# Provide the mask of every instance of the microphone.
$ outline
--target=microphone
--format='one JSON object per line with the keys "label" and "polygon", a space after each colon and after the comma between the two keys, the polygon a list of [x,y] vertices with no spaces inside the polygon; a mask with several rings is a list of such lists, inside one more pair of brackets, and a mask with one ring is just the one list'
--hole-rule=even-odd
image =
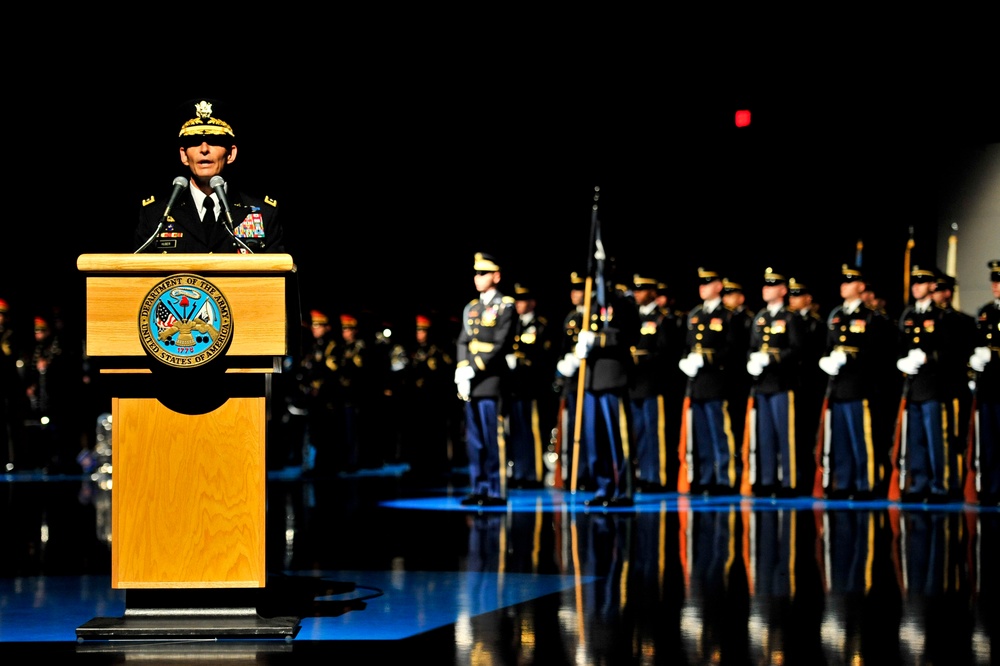
{"label": "microphone", "polygon": [[173,181],[173,189],[162,217],[161,222],[166,220],[172,207],[175,203],[177,198],[183,190],[188,187],[188,179],[179,175]]}
{"label": "microphone", "polygon": [[182,176],[178,176],[173,181],[173,188],[166,207],[162,216],[156,228],[152,234],[133,254],[137,254],[145,250],[150,244],[159,234],[168,216],[171,209],[175,203],[177,198],[180,194],[188,185],[188,180]]}
{"label": "microphone", "polygon": [[215,175],[210,180],[210,186],[214,191],[222,205],[224,211],[229,224],[229,228],[232,229],[234,225],[229,204],[225,191],[225,181],[221,176]]}
{"label": "microphone", "polygon": [[249,253],[253,254],[252,249],[238,237],[234,234],[234,224],[228,200],[225,193],[225,180],[220,176],[216,175],[211,178],[209,184],[217,196],[224,210],[228,225],[224,221],[220,220],[226,230],[238,244]]}

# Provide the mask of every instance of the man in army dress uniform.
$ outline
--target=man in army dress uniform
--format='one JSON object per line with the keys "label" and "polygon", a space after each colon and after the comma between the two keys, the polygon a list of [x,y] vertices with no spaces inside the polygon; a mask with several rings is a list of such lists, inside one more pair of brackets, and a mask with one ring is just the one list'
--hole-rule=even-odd
{"label": "man in army dress uniform", "polygon": [[134,238],[135,250],[150,253],[251,253],[284,252],[283,230],[278,220],[275,200],[265,196],[262,200],[252,197],[223,185],[219,188],[224,194],[223,201],[212,185],[212,178],[221,175],[225,167],[235,161],[237,154],[234,131],[231,125],[218,116],[220,103],[201,100],[189,108],[179,134],[181,162],[191,173],[186,188],[175,179],[175,196],[162,200],[152,197],[144,200]]}
{"label": "man in army dress uniform", "polygon": [[656,279],[635,274],[631,287],[639,317],[640,333],[631,350],[634,366],[629,391],[629,400],[635,435],[635,450],[632,455],[636,462],[637,489],[643,491],[666,492],[668,483],[675,481],[676,471],[677,419],[672,417],[674,411],[679,416],[681,402],[670,399],[676,397],[671,389],[676,384],[675,377],[682,376],[677,367],[683,343],[682,319],[666,306],[657,305],[658,284]]}
{"label": "man in army dress uniform", "polygon": [[501,293],[497,288],[501,278],[501,270],[492,255],[476,252],[473,265],[475,286],[480,295],[465,306],[457,343],[457,362],[453,378],[459,395],[465,402],[466,428],[471,494],[461,501],[464,506],[501,506],[506,504],[505,474],[506,458],[500,439],[504,426],[502,420],[502,402],[510,372],[506,357],[511,352],[515,317],[514,299]]}
{"label": "man in army dress uniform", "polygon": [[687,317],[684,355],[677,364],[688,377],[683,430],[686,436],[680,443],[682,450],[682,475],[678,483],[678,490],[688,489],[693,493],[736,494],[741,471],[727,398],[732,383],[725,376],[735,371],[745,374],[744,361],[746,348],[736,344],[742,332],[736,330],[744,325],[733,320],[733,312],[722,304],[723,278],[717,271],[698,267],[700,304],[690,310]]}
{"label": "man in army dress uniform", "polygon": [[993,260],[988,263],[993,299],[979,308],[977,319],[978,345],[969,359],[969,365],[976,373],[976,391],[975,438],[977,457],[976,471],[978,479],[979,500],[982,505],[1000,505],[1000,260]]}
{"label": "man in army dress uniform", "polygon": [[512,352],[506,356],[511,372],[509,411],[509,426],[510,482],[512,487],[529,488],[542,488],[544,479],[543,456],[555,416],[550,389],[552,344],[549,336],[547,320],[536,312],[537,303],[534,295],[529,288],[520,284],[514,284],[514,295],[517,317],[515,321]]}
{"label": "man in army dress uniform", "polygon": [[947,368],[950,361],[966,365],[967,353],[960,359],[951,352],[955,343],[946,318],[946,311],[933,300],[932,293],[936,285],[936,271],[914,265],[910,275],[913,303],[907,306],[900,315],[898,327],[900,332],[896,366],[905,378],[903,397],[905,404],[898,453],[899,487],[904,501],[924,501],[943,503],[956,493],[957,470],[954,463],[959,443],[952,440],[949,431],[957,415],[951,413],[946,377],[950,374]]}
{"label": "man in army dress uniform", "polygon": [[790,311],[785,303],[788,288],[785,276],[767,267],[761,294],[766,306],[754,316],[750,340],[750,351],[746,365],[748,374],[753,377],[752,427],[747,434],[749,470],[744,470],[753,493],[758,496],[791,496],[797,494],[800,480],[795,418],[799,383],[799,359],[804,341],[801,331],[801,320]]}
{"label": "man in army dress uniform", "polygon": [[[574,358],[576,345],[585,320],[583,309],[585,296],[585,279],[581,273],[573,272],[570,276],[569,284],[571,308],[563,320],[561,340],[558,344],[557,361],[553,387],[560,397],[557,419],[558,438],[562,479],[557,480],[557,484],[564,480],[573,488],[572,470],[576,406],[578,386],[578,373],[579,365]],[[592,477],[589,468],[586,450],[587,442],[581,438],[580,444],[581,452],[575,456],[582,462],[577,470],[576,487],[581,488],[592,487]]]}
{"label": "man in army dress uniform", "polygon": [[818,361],[824,354],[827,333],[825,322],[819,313],[809,287],[792,276],[788,283],[789,292],[788,299],[789,310],[799,319],[803,342],[799,360],[799,390],[796,402],[797,442],[799,448],[797,458],[800,472],[799,479],[803,495],[813,492],[808,482],[815,477],[815,449],[817,441],[820,412],[827,383],[827,376],[819,366]]}
{"label": "man in army dress uniform", "polygon": [[886,478],[887,451],[875,437],[880,386],[891,384],[891,366],[885,364],[894,358],[896,335],[892,322],[882,313],[864,305],[861,298],[865,283],[860,269],[844,264],[841,270],[842,280],[840,290],[843,303],[832,310],[827,319],[827,344],[819,365],[828,376],[828,413],[824,418],[821,462],[823,491],[828,498],[870,498],[879,490]]}

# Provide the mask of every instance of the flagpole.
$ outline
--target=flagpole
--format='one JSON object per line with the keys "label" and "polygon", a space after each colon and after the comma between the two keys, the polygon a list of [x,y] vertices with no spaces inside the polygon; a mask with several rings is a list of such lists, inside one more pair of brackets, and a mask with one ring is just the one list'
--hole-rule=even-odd
{"label": "flagpole", "polygon": [[909,303],[910,295],[910,270],[911,252],[915,244],[914,239],[914,230],[912,226],[909,229],[909,237],[906,246],[904,257],[904,289],[903,308]]}
{"label": "flagpole", "polygon": [[952,230],[949,236],[946,269],[947,275],[954,279],[955,283],[953,288],[952,303],[953,308],[957,310],[960,309],[959,289],[957,277],[957,238],[958,224],[953,222],[951,225]]}
{"label": "flagpole", "polygon": [[[595,251],[595,246],[600,237],[598,230],[598,202],[600,188],[595,186],[594,203],[592,209],[592,213],[587,275],[585,283],[584,310],[581,319],[580,332],[589,331],[590,327]],[[587,359],[582,358],[578,371],[578,381],[574,428],[574,440],[570,478],[570,489],[572,494],[576,494],[580,451],[586,375]]]}

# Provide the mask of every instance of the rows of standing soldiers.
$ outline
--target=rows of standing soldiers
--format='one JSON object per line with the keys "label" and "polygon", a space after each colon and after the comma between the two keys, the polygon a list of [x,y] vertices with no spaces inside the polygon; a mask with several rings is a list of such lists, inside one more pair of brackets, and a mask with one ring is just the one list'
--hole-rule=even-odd
{"label": "rows of standing soldiers", "polygon": [[[896,320],[876,303],[864,302],[865,280],[859,268],[843,266],[841,292],[845,302],[822,317],[807,285],[768,269],[760,285],[766,305],[757,312],[746,310],[744,287],[709,269],[698,269],[700,303],[685,313],[672,307],[664,283],[638,274],[627,284],[607,284],[601,304],[597,287],[578,274],[569,276],[570,311],[557,323],[539,314],[532,290],[518,283],[508,299],[516,313],[502,355],[505,377],[501,408],[506,488],[554,486],[629,497],[638,492],[671,492],[925,501],[967,500],[995,504],[1000,496],[1000,465],[994,452],[1000,435],[997,341],[1000,306],[990,301],[973,318],[950,306],[955,280],[940,272],[913,267],[913,301]],[[454,319],[417,315],[414,336],[360,336],[352,314],[333,321],[315,309],[303,327],[311,332],[300,359],[287,359],[276,419],[284,442],[278,463],[293,461],[309,473],[343,471],[405,461],[415,476],[437,479],[467,458],[463,402],[457,398],[453,378],[457,358]],[[10,325],[8,304],[0,299],[0,333],[4,360],[3,441],[0,446],[6,468],[74,469],[90,438],[86,425],[67,425],[102,406],[82,406],[76,389],[94,382],[76,345],[60,342],[58,321],[36,316],[32,344],[18,342]],[[595,377],[606,372],[617,355],[623,377],[602,385],[580,383],[581,330],[601,334],[600,353],[583,371]],[[618,421],[609,425],[587,411],[600,410],[603,392],[619,398]],[[610,487],[598,453],[617,437],[621,438],[622,457],[613,456]],[[989,276],[997,298],[1000,262],[992,261]],[[591,297],[591,316],[583,316],[585,297]]]}

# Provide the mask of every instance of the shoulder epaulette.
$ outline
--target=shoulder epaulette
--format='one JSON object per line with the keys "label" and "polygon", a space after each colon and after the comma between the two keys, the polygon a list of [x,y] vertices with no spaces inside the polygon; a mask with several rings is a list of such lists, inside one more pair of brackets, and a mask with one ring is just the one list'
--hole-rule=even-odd
{"label": "shoulder epaulette", "polygon": [[502,302],[507,304],[511,304],[515,303],[515,299],[513,297],[509,296],[503,296],[501,300],[502,300]]}
{"label": "shoulder epaulette", "polygon": [[547,325],[548,323],[548,321],[546,317],[540,317],[542,316],[538,317],[538,321],[543,325]]}
{"label": "shoulder epaulette", "polygon": [[480,298],[476,298],[469,301],[468,305],[473,305],[479,302],[480,302]]}
{"label": "shoulder epaulette", "polygon": [[264,202],[269,205],[273,207],[277,206],[276,200],[269,197],[265,195],[264,198]]}
{"label": "shoulder epaulette", "polygon": [[149,198],[145,199],[142,200],[142,206],[144,207],[149,205],[155,202],[155,196],[150,196]]}

